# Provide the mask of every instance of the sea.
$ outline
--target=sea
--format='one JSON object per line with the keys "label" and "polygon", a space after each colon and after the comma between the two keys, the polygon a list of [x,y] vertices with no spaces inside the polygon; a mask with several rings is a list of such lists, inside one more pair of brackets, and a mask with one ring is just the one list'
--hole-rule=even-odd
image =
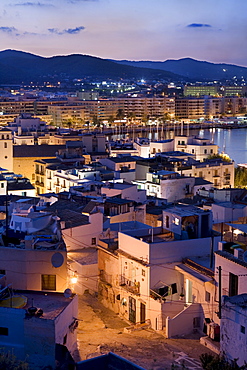
{"label": "sea", "polygon": [[[205,129],[201,127],[197,129],[189,129],[188,127],[184,127],[183,135],[193,135],[208,139],[219,147],[219,153],[224,153],[228,154],[231,159],[234,160],[236,166],[239,164],[247,164],[247,128],[236,128],[232,129],[220,128],[213,128]],[[151,132],[144,130],[142,132],[135,133],[131,132],[127,136],[131,139],[136,136],[143,137],[148,137],[153,140],[168,139],[174,138],[174,131],[161,131],[149,133]],[[126,138],[126,135],[113,135],[111,140],[116,140],[122,138]],[[175,132],[176,135],[180,135],[181,133],[180,129]]]}

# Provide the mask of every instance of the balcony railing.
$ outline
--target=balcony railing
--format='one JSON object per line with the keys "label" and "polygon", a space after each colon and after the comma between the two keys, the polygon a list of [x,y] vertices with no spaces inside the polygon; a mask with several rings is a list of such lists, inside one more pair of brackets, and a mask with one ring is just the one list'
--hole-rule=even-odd
{"label": "balcony railing", "polygon": [[128,279],[124,276],[120,275],[119,278],[119,285],[123,287],[127,290],[135,294],[140,294],[140,283],[135,281],[132,281]]}

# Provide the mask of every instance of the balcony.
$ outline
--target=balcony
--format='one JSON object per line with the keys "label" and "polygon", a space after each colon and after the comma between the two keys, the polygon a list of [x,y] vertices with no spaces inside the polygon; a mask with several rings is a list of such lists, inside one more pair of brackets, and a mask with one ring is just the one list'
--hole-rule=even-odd
{"label": "balcony", "polygon": [[134,294],[140,295],[140,283],[135,281],[132,281],[128,279],[124,276],[120,275],[119,278],[119,285],[123,287],[128,291]]}

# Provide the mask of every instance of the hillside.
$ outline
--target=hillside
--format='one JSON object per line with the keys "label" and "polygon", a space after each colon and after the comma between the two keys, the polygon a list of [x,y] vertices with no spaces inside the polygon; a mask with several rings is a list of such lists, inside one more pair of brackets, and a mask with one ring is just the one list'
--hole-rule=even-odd
{"label": "hillside", "polygon": [[46,58],[24,52],[12,50],[0,51],[0,84],[13,83],[18,83],[34,81],[48,81],[53,78],[58,79],[69,79],[89,77],[107,79],[107,78],[114,79],[120,78],[129,79],[142,79],[161,80],[159,79],[178,81],[181,77],[172,73],[161,70],[124,65],[108,60],[86,55],[75,54],[66,56],[57,56]]}
{"label": "hillside", "polygon": [[130,61],[126,60],[116,61],[115,62],[126,65],[140,67],[157,69],[161,70],[165,70],[185,77],[190,79],[202,81],[203,80],[221,80],[230,79],[234,77],[240,78],[243,76],[246,80],[247,76],[247,68],[239,66],[228,64],[217,64],[204,61],[198,61],[194,59],[190,58],[185,58],[177,60],[167,60],[162,62],[146,61]]}

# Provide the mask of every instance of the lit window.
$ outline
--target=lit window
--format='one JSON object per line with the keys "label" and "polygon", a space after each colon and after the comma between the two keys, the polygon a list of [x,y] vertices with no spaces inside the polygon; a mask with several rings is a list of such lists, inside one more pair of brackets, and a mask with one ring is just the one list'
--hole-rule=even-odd
{"label": "lit window", "polygon": [[56,290],[56,275],[41,275],[41,285],[42,285],[41,289],[44,290]]}

